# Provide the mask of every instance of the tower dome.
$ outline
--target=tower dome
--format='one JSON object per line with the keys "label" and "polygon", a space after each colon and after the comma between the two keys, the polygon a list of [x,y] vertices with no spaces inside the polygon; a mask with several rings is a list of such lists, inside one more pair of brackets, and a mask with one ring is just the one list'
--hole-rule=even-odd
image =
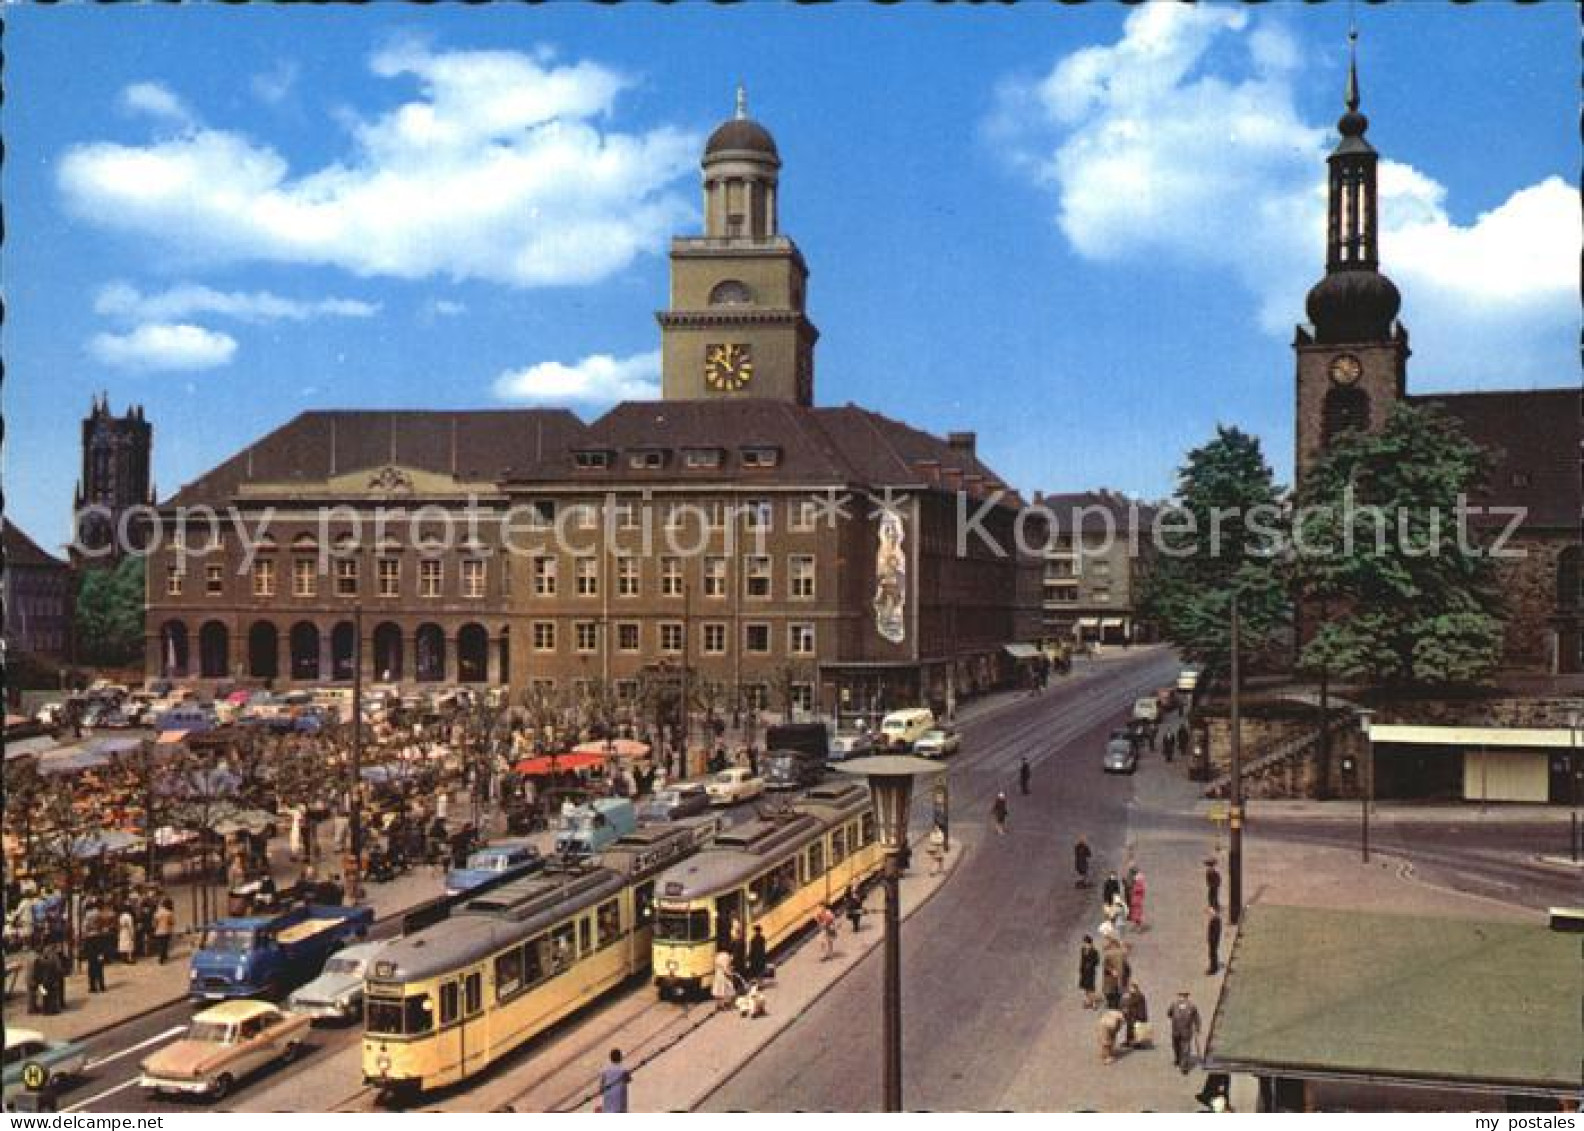
{"label": "tower dome", "polygon": [[1376,269],[1336,270],[1326,275],[1309,291],[1306,301],[1307,314],[1320,342],[1354,342],[1383,340],[1390,337],[1392,325],[1401,308],[1401,295],[1395,284]]}
{"label": "tower dome", "polygon": [[771,164],[779,166],[779,154],[773,138],[765,127],[747,116],[746,90],[739,85],[734,116],[717,127],[710,136],[705,146],[704,162],[707,166],[713,159],[731,157],[767,160]]}

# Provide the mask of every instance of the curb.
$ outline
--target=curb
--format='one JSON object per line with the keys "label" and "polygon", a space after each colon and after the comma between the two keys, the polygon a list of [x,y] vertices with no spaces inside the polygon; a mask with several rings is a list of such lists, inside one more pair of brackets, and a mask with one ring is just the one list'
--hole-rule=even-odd
{"label": "curb", "polygon": [[[710,1099],[778,1038],[856,970],[884,941],[884,928],[875,933],[873,942],[857,955],[854,960],[821,986],[813,996],[794,1012],[775,1015],[784,1023],[764,1031],[764,1038],[750,1047],[746,1046],[747,1054],[735,1063],[723,1077],[673,1111],[696,1112],[702,1104]],[[899,921],[905,922],[935,898],[954,874],[966,853],[959,851],[935,888],[922,897]],[[926,838],[920,837],[917,843],[921,845]]]}

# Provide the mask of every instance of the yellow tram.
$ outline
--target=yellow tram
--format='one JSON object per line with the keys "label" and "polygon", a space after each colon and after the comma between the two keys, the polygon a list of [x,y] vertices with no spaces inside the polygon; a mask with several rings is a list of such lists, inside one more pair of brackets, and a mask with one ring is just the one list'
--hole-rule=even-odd
{"label": "yellow tram", "polygon": [[637,830],[617,840],[591,865],[552,868],[490,890],[467,901],[444,920],[396,941],[377,957],[367,981],[362,1066],[365,1083],[389,1093],[409,1093],[445,1086],[477,1073],[539,1033],[649,966],[656,877],[662,869],[691,854],[716,828],[711,819]]}
{"label": "yellow tram", "polygon": [[658,879],[652,962],[654,980],[662,997],[688,997],[706,992],[712,978],[715,953],[730,944],[735,931],[745,940],[757,924],[772,950],[809,923],[821,903],[840,899],[851,884],[862,883],[878,871],[882,861],[868,787],[851,781],[812,788],[783,819],[751,821],[720,833],[709,846],[665,871]]}

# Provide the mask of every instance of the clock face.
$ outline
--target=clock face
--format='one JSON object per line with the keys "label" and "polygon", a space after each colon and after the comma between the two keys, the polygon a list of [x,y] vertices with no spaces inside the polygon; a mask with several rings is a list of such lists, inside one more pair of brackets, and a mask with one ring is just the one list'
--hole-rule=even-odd
{"label": "clock face", "polygon": [[705,349],[704,376],[709,387],[719,391],[737,391],[748,385],[754,372],[750,347],[746,343],[708,344]]}
{"label": "clock face", "polygon": [[1333,360],[1329,368],[1329,374],[1332,380],[1339,384],[1350,385],[1358,380],[1362,372],[1362,366],[1359,360],[1351,354],[1341,354]]}

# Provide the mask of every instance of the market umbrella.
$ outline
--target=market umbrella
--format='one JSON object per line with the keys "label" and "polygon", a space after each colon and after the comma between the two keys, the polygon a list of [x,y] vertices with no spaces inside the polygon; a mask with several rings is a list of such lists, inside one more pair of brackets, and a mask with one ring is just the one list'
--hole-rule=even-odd
{"label": "market umbrella", "polygon": [[629,759],[648,757],[651,749],[649,745],[632,739],[624,738],[617,738],[609,740],[591,740],[574,747],[574,753],[583,754],[613,755],[620,758]]}
{"label": "market umbrella", "polygon": [[570,771],[603,765],[605,761],[604,753],[575,752],[570,754],[556,756],[553,761],[549,755],[539,756],[520,761],[513,767],[516,773],[527,776],[544,775],[559,771]]}

